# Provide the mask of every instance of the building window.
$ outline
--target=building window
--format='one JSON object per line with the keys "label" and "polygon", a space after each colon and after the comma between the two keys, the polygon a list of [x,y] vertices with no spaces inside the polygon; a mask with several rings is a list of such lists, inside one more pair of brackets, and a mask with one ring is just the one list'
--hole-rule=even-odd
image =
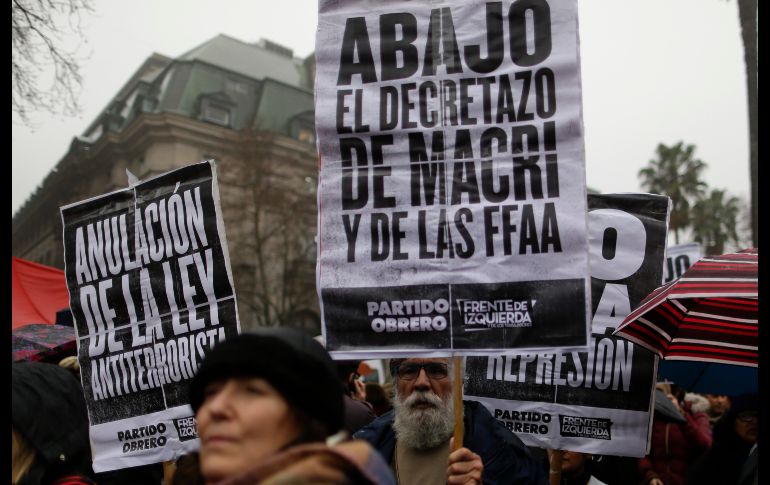
{"label": "building window", "polygon": [[214,124],[230,128],[234,127],[237,120],[235,118],[237,104],[232,101],[224,92],[218,92],[214,93],[208,93],[200,95],[197,108],[198,112],[197,119]]}
{"label": "building window", "polygon": [[212,103],[207,102],[203,104],[202,117],[203,120],[224,126],[230,126],[230,109],[226,107]]}
{"label": "building window", "polygon": [[153,98],[148,98],[142,97],[140,107],[141,111],[146,112],[152,112],[155,108],[157,106],[158,100]]}

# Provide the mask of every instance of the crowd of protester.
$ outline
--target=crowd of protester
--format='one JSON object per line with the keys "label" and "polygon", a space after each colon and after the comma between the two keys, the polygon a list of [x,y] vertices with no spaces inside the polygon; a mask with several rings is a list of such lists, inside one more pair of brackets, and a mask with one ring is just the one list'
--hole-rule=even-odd
{"label": "crowd of protester", "polygon": [[[454,447],[454,398],[451,360],[439,358],[410,358],[390,359],[388,384],[362,381],[359,361],[333,361],[319,341],[291,328],[271,328],[243,333],[216,346],[205,357],[189,387],[190,404],[195,413],[200,441],[199,451],[169,462],[98,473],[92,471],[87,412],[76,358],[68,357],[59,364],[28,362],[12,364],[12,485],[120,485],[353,484],[381,485],[482,484],[552,484],[547,451],[527,446],[477,402],[463,401],[463,446]],[[758,394],[727,396],[695,394],[668,382],[657,383],[649,453],[643,458],[594,455],[572,451],[561,451],[560,485],[758,485]]]}

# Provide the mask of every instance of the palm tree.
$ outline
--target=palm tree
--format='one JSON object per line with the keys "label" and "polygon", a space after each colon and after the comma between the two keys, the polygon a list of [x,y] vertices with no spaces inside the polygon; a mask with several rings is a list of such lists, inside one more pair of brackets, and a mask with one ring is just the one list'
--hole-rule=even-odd
{"label": "palm tree", "polygon": [[741,211],[741,204],[738,198],[727,195],[725,190],[713,189],[707,196],[696,201],[691,210],[692,233],[695,241],[701,243],[704,248],[705,255],[719,255],[724,253],[725,244],[730,242],[740,244],[737,228],[738,217]]}
{"label": "palm tree", "polygon": [[703,194],[707,184],[701,180],[701,175],[707,164],[699,159],[694,158],[695,145],[686,145],[681,141],[670,147],[660,143],[656,150],[658,159],[652,159],[648,162],[648,166],[640,170],[638,174],[643,189],[649,192],[665,195],[672,199],[672,209],[669,225],[675,236],[675,242],[679,245],[679,231],[690,226],[690,211],[691,203]]}
{"label": "palm tree", "polygon": [[746,71],[749,120],[751,203],[751,216],[752,242],[754,247],[758,247],[758,104],[758,99],[757,26],[758,4],[757,0],[737,0],[742,37],[744,48],[744,56]]}

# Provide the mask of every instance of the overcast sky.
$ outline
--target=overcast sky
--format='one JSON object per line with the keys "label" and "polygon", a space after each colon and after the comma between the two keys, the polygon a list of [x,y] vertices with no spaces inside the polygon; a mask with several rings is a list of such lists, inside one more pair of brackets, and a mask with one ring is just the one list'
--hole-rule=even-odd
{"label": "overcast sky", "polygon": [[[709,165],[704,178],[711,188],[723,188],[747,202],[749,197],[748,128],[745,71],[736,0],[649,0],[641,2],[594,0],[579,0],[579,13],[587,184],[602,192],[640,191],[637,173],[653,156],[657,143],[673,144],[680,140],[697,146],[696,155]],[[94,0],[95,12],[84,17],[83,24],[87,42],[78,52],[89,57],[82,63],[83,86],[80,98],[83,114],[69,118],[42,113],[33,117],[35,129],[14,123],[12,130],[12,213],[16,212],[65,153],[74,136],[82,134],[144,60],[154,52],[174,58],[221,33],[249,42],[265,38],[293,49],[296,56],[305,57],[314,51],[317,16],[315,0],[285,0],[278,2],[243,0],[212,1],[144,0],[121,2]]]}

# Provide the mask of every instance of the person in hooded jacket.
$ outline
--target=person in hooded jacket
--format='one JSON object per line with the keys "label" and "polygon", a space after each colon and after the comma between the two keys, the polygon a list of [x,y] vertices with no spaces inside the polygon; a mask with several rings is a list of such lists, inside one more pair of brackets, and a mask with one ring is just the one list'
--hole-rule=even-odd
{"label": "person in hooded jacket", "polygon": [[87,410],[80,384],[70,371],[54,364],[35,362],[21,362],[12,364],[12,485],[93,485],[94,474],[92,469]]}
{"label": "person in hooded jacket", "polygon": [[639,460],[639,471],[645,485],[683,485],[688,468],[711,447],[712,439],[708,416],[705,412],[691,412],[691,402],[680,403],[673,393],[666,393],[662,388],[656,389],[656,398],[650,449],[649,454]]}

